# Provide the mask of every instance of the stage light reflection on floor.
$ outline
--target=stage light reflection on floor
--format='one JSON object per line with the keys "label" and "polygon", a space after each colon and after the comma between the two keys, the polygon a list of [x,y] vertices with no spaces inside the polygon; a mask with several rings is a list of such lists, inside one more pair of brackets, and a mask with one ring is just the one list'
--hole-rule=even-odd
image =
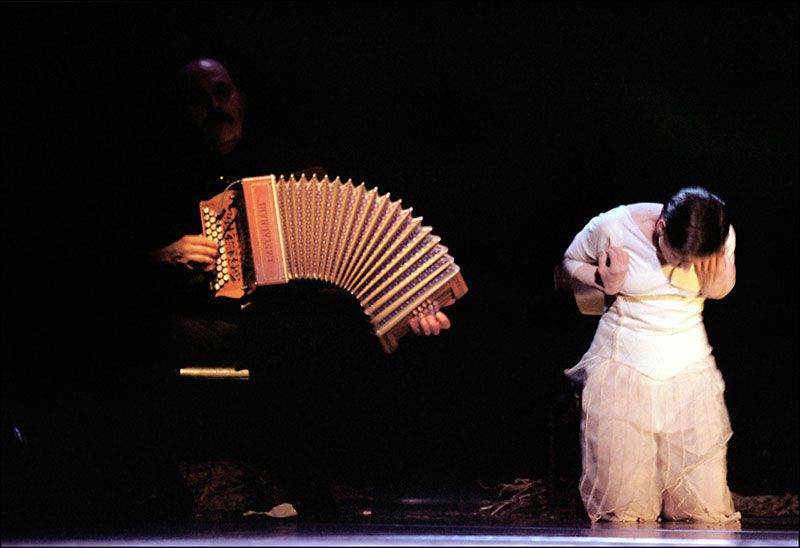
{"label": "stage light reflection on floor", "polygon": [[43,546],[236,546],[798,546],[798,530],[742,530],[737,528],[701,525],[672,524],[663,527],[657,524],[605,524],[593,527],[516,527],[420,525],[332,525],[265,524],[262,528],[251,528],[245,531],[227,531],[223,533],[196,533],[179,536],[159,535],[147,536],[80,538],[5,539],[2,546],[38,547]]}

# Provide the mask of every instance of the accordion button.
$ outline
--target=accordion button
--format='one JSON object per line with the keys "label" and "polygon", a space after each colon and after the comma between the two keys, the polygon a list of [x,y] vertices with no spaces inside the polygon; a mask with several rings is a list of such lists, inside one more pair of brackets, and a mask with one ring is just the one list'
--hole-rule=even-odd
{"label": "accordion button", "polygon": [[218,291],[219,290],[221,286],[218,284],[214,284],[214,289]]}
{"label": "accordion button", "polygon": [[219,251],[223,256],[226,252],[226,250],[224,246],[221,246]]}
{"label": "accordion button", "polygon": [[209,212],[209,209],[206,205],[203,209],[204,214]]}
{"label": "accordion button", "polygon": [[217,274],[217,278],[222,280],[223,276],[222,272],[218,272]]}
{"label": "accordion button", "polygon": [[229,275],[228,274],[224,274],[223,276],[223,280],[226,281],[230,280],[229,279]]}

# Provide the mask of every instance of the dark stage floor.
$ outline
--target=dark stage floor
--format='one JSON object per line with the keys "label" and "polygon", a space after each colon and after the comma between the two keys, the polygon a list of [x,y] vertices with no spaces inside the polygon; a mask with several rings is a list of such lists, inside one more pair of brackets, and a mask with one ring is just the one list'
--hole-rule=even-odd
{"label": "dark stage floor", "polygon": [[688,545],[713,546],[798,546],[797,521],[777,519],[746,520],[739,526],[721,526],[698,524],[606,524],[591,526],[581,522],[539,523],[532,519],[526,523],[510,524],[469,523],[455,524],[404,523],[355,523],[317,524],[263,521],[246,525],[219,525],[200,527],[185,532],[165,531],[95,535],[91,534],[56,537],[12,538],[2,540],[4,546],[235,546],[261,545],[282,546],[465,546],[488,545],[513,546],[578,546],[582,545],[609,546],[631,545],[636,546],[683,546]]}
{"label": "dark stage floor", "polygon": [[[581,507],[575,484],[579,469],[566,451],[549,476],[545,465],[539,467],[540,477],[517,479],[511,484],[485,484],[474,471],[449,466],[450,461],[431,458],[428,466],[414,472],[383,474],[376,469],[377,458],[348,459],[334,469],[330,495],[339,511],[335,518],[309,518],[300,508],[300,516],[281,520],[262,515],[286,494],[260,459],[267,449],[259,445],[244,451],[238,430],[212,428],[205,421],[202,437],[189,420],[170,429],[193,443],[176,443],[178,459],[150,460],[157,452],[133,452],[132,434],[116,428],[117,443],[89,445],[104,449],[92,459],[81,460],[91,454],[82,445],[71,454],[60,445],[53,454],[23,450],[4,453],[2,546],[167,546],[302,545],[331,546],[385,545],[405,546],[534,545],[697,545],[798,546],[798,495],[774,489],[758,496],[734,493],[734,503],[744,518],[740,524],[715,525],[679,523],[589,524]],[[211,447],[193,444],[198,439],[206,440]]]}
{"label": "dark stage floor", "polygon": [[[204,490],[195,490],[194,517],[188,525],[172,526],[142,524],[117,530],[106,529],[101,533],[88,527],[64,533],[33,533],[4,538],[3,546],[234,546],[261,545],[284,546],[306,545],[321,546],[467,546],[484,545],[525,546],[593,545],[674,546],[688,545],[741,546],[798,546],[798,515],[757,516],[758,513],[787,514],[786,501],[790,500],[789,511],[796,507],[796,497],[752,500],[738,497],[744,518],[739,524],[646,523],[592,525],[575,511],[564,507],[562,499],[554,507],[537,507],[535,503],[508,511],[492,512],[500,507],[496,500],[487,500],[490,492],[480,487],[432,491],[412,496],[396,492],[338,486],[333,490],[341,513],[334,522],[306,521],[298,518],[276,519],[259,514],[247,516],[229,506],[236,501],[220,489],[206,485]],[[44,524],[49,517],[42,514],[39,518]],[[528,493],[536,494],[535,486]]]}

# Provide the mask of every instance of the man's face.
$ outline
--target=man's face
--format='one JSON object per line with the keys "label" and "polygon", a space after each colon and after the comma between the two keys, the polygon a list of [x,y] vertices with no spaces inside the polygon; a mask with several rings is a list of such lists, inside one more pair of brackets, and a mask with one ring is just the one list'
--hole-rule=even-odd
{"label": "man's face", "polygon": [[244,113],[244,100],[225,67],[216,61],[203,59],[192,63],[185,70],[184,108],[186,117],[206,147],[218,154],[223,155],[230,153],[236,146],[241,138]]}

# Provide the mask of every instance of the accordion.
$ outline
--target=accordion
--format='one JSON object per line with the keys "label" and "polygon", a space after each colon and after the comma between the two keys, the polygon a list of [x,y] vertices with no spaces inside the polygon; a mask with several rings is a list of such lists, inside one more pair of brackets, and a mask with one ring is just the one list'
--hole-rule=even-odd
{"label": "accordion", "polygon": [[377,189],[325,177],[312,179],[268,175],[237,180],[221,193],[200,203],[203,233],[219,245],[219,254],[211,290],[214,296],[239,299],[261,286],[286,283],[298,279],[321,280],[346,290],[357,298],[385,352],[390,353],[397,348],[399,339],[409,331],[408,322],[420,307],[431,305],[447,306],[465,294],[467,289],[459,268],[430,227],[422,226],[422,217],[412,217],[412,208],[401,208],[401,200],[391,201],[389,194],[379,195]]}

